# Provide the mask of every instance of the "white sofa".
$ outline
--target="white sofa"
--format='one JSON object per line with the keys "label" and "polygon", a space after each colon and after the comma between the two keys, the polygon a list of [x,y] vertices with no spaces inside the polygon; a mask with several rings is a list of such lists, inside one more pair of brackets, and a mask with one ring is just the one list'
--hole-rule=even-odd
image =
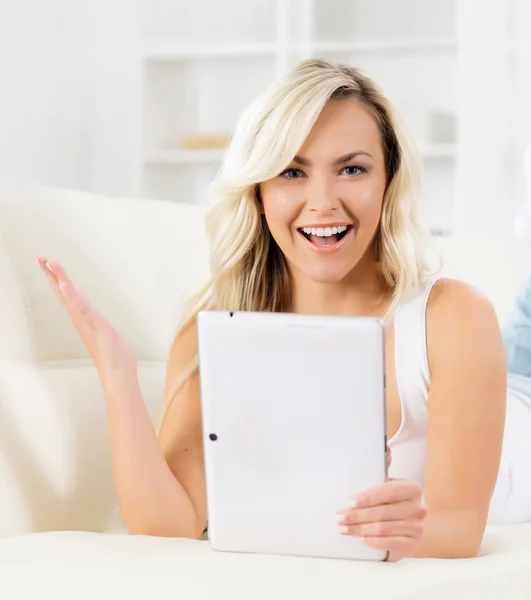
{"label": "white sofa", "polygon": [[[124,336],[137,354],[144,398],[151,415],[155,416],[162,394],[166,359],[184,294],[204,272],[206,253],[199,208],[165,202],[109,198],[61,190],[1,187],[0,192],[0,599],[53,597],[58,599],[178,597],[189,599],[228,597],[233,599],[298,598],[458,599],[531,598],[531,525],[489,528],[480,558],[469,560],[407,560],[397,564],[371,564],[342,561],[213,553],[208,542],[137,537],[113,529],[113,512],[117,504],[111,475],[108,430],[103,398],[94,368],[74,330],[52,296],[34,258],[40,254],[62,261],[72,277]],[[502,318],[510,306],[516,283],[504,253],[486,241],[446,240],[441,242],[446,273],[474,282],[491,296]]]}

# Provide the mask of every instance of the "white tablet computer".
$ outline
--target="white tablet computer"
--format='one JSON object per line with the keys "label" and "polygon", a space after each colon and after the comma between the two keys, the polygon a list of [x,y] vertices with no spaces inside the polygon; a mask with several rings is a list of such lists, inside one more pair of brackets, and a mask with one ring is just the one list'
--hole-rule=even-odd
{"label": "white tablet computer", "polygon": [[358,537],[340,535],[335,517],[353,495],[384,482],[387,474],[386,455],[384,329],[381,320],[370,318],[310,316],[296,314],[208,311],[198,314],[199,359],[208,511],[208,536],[213,549],[223,551],[374,560],[384,560],[386,552],[367,547]]}

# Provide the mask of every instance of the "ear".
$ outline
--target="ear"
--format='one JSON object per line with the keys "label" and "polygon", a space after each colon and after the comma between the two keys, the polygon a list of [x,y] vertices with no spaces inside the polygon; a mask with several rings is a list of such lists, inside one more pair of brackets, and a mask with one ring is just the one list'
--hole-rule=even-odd
{"label": "ear", "polygon": [[261,195],[260,184],[257,184],[255,190],[256,201],[257,201],[259,212],[262,215],[266,214],[265,213],[264,209]]}

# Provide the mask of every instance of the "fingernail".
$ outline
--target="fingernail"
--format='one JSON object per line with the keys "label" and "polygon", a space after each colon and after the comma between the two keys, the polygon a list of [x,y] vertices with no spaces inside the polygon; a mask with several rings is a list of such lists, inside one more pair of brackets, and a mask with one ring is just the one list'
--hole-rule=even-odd
{"label": "fingernail", "polygon": [[340,528],[339,526],[339,531],[341,534],[345,534],[348,533],[348,527],[346,526],[341,526]]}
{"label": "fingernail", "polygon": [[51,272],[53,272],[53,270],[49,262],[47,261],[46,260],[45,267]]}
{"label": "fingernail", "polygon": [[343,523],[345,520],[345,515],[343,514],[336,514],[336,522],[341,523]]}
{"label": "fingernail", "polygon": [[349,508],[356,508],[357,506],[357,502],[355,499],[351,499],[348,504]]}

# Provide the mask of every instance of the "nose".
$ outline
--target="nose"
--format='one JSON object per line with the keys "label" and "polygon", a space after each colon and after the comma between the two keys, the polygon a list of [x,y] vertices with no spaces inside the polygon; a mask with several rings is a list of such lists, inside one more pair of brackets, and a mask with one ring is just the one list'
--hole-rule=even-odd
{"label": "nose", "polygon": [[333,213],[339,209],[341,204],[333,182],[331,178],[325,175],[314,175],[308,179],[307,188],[307,206],[310,211],[326,214]]}

